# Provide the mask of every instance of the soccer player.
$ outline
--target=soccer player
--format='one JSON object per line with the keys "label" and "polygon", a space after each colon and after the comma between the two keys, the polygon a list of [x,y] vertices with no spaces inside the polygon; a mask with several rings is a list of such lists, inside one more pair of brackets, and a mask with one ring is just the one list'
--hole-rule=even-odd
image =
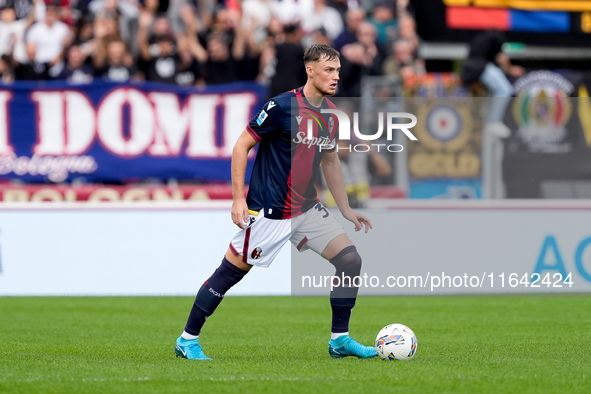
{"label": "soccer player", "polygon": [[[176,341],[175,352],[177,356],[190,359],[209,360],[199,343],[198,338],[206,319],[212,315],[228,290],[245,276],[253,266],[268,267],[286,242],[290,239],[299,251],[311,249],[335,266],[337,276],[354,278],[360,274],[362,259],[343,228],[317,199],[314,183],[321,167],[328,186],[343,216],[355,224],[355,232],[365,228],[366,234],[372,226],[368,218],[350,208],[344,185],[335,142],[337,119],[321,113],[322,109],[336,108],[325,96],[335,94],[339,77],[340,66],[339,53],[328,45],[314,44],[304,52],[304,62],[308,80],[304,86],[279,95],[269,100],[250,122],[234,146],[231,169],[233,195],[232,220],[241,229],[232,240],[219,268],[206,280],[198,292],[183,333]],[[377,355],[376,348],[359,344],[348,335],[350,317],[359,289],[343,280],[343,284],[334,288],[330,295],[332,314],[332,332],[328,350],[332,357],[339,358],[350,356],[369,358]],[[248,196],[244,199],[244,183],[248,152],[258,143],[259,146],[252,173]],[[306,122],[320,115],[323,122]],[[312,124],[312,139],[308,135],[307,124]]]}

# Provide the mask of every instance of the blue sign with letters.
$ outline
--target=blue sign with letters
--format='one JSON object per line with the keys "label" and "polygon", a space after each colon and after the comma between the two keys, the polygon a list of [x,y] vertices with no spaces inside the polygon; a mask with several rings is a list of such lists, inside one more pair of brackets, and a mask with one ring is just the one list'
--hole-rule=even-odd
{"label": "blue sign with letters", "polygon": [[200,89],[150,83],[117,84],[108,82],[97,82],[81,85],[72,85],[62,82],[51,81],[47,82],[20,82],[10,85],[0,86],[0,179],[19,179],[26,182],[67,182],[77,178],[92,182],[119,183],[149,178],[206,181],[226,181],[230,179],[230,165],[233,145],[265,98],[266,89],[258,84],[248,82],[214,86]]}

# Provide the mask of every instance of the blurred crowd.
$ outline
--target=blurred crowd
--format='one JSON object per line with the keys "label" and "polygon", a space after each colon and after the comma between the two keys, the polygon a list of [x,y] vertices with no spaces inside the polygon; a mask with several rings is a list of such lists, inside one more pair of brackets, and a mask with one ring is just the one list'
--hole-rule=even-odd
{"label": "blurred crowd", "polygon": [[183,85],[209,85],[253,79],[270,87],[271,96],[304,84],[305,78],[302,56],[304,48],[314,43],[328,43],[341,52],[341,82],[338,94],[342,96],[359,96],[361,79],[365,75],[396,75],[406,79],[424,73],[424,62],[416,57],[420,39],[417,35],[414,16],[406,0],[52,0],[0,0],[0,75],[5,84],[14,80],[67,80],[73,83],[83,83],[98,79],[115,81],[144,80]]}

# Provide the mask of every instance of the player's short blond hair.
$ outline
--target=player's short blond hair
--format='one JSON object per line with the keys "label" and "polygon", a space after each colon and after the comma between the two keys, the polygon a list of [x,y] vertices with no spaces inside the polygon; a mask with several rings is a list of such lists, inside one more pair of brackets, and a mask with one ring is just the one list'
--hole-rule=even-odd
{"label": "player's short blond hair", "polygon": [[338,59],[340,57],[340,53],[335,49],[328,45],[324,44],[314,44],[305,50],[303,59],[305,64],[312,62],[318,61],[322,58],[326,58],[330,61]]}

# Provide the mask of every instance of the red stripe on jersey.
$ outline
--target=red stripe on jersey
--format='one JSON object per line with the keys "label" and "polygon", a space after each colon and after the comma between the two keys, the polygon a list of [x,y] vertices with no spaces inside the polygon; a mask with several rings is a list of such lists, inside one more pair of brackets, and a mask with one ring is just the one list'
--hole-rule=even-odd
{"label": "red stripe on jersey", "polygon": [[[334,143],[333,149],[327,150],[327,152],[334,152],[336,149],[337,141],[336,136],[337,138],[337,133],[339,129],[339,125],[338,118],[337,116],[332,115],[333,122],[333,128],[330,134],[330,140],[335,142]],[[328,99],[326,99],[328,104],[329,108],[334,109],[338,109],[336,105],[331,101]]]}
{"label": "red stripe on jersey", "polygon": [[296,248],[299,252],[301,250],[308,241],[307,237],[304,237],[297,246]]}
{"label": "red stripe on jersey", "polygon": [[237,250],[236,250],[232,244],[233,243],[230,243],[230,247],[229,245],[231,251],[235,256],[240,254],[239,253]]}
{"label": "red stripe on jersey", "polygon": [[[293,154],[288,182],[288,193],[284,209],[284,218],[294,217],[299,215],[303,206],[306,201],[305,196],[306,192],[309,188],[312,181],[312,176],[314,172],[314,160],[316,156],[318,147],[301,143],[296,145],[295,150]],[[296,91],[296,95],[298,103],[298,114],[304,120],[300,123],[307,126],[307,119],[310,119],[310,112],[302,92],[303,87]],[[316,122],[312,122],[312,131],[315,138],[319,136],[319,127]]]}
{"label": "red stripe on jersey", "polygon": [[287,189],[288,191],[286,197],[285,204],[283,210],[283,219],[288,219],[292,217],[292,192],[291,181],[292,175],[292,171],[290,168],[290,171],[287,183]]}
{"label": "red stripe on jersey", "polygon": [[300,212],[306,200],[304,196],[313,180],[312,175],[314,171],[313,166],[317,147],[308,148],[308,146],[304,144],[298,144],[295,150],[294,156],[292,160],[292,167],[290,173],[289,182],[288,186],[290,195],[288,200],[293,211],[291,216],[296,216],[302,212]]}
{"label": "red stripe on jersey", "polygon": [[253,138],[258,142],[259,142],[262,140],[260,136],[258,136],[258,135],[250,125],[247,125],[246,129]]}
{"label": "red stripe on jersey", "polygon": [[248,252],[249,248],[249,241],[250,237],[251,227],[248,227],[246,230],[245,239],[243,249],[243,256],[242,261],[245,263],[247,263]]}

